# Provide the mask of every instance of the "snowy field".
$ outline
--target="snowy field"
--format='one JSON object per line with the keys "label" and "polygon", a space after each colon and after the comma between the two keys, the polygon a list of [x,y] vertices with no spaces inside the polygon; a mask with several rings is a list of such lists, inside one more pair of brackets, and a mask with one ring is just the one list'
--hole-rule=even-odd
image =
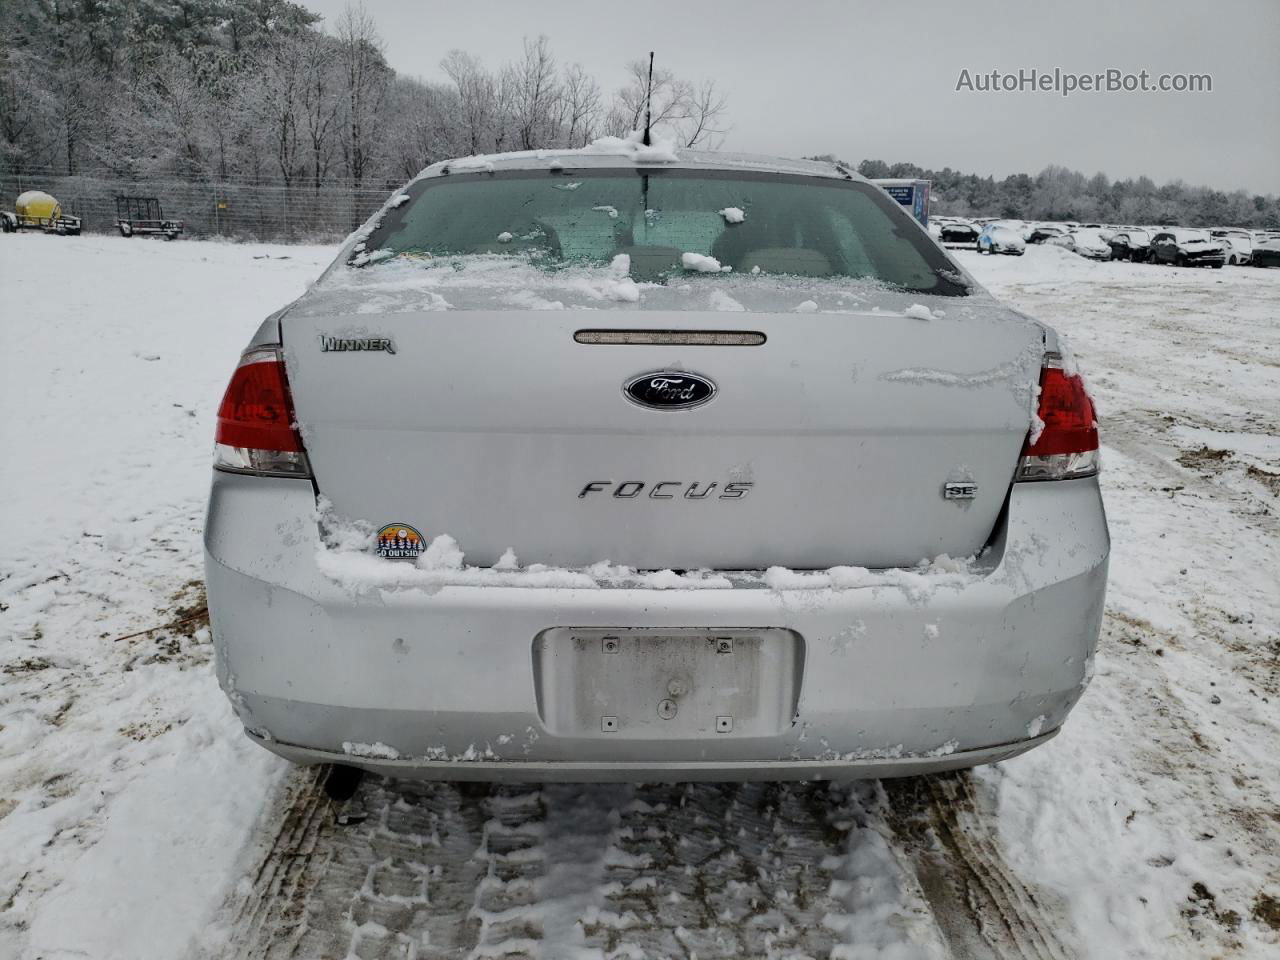
{"label": "snowy field", "polygon": [[302,291],[332,255],[329,248],[7,235],[0,244],[4,347],[0,359],[0,802],[0,958],[163,960],[188,957],[810,957],[1271,958],[1280,953],[1280,270],[1189,270],[1085,261],[1057,248],[1031,247],[1023,258],[958,255],[993,292],[1068,335],[1100,407],[1104,447],[1104,487],[1114,543],[1106,620],[1092,686],[1058,738],[1024,757],[967,774],[839,788],[816,785],[504,787],[366,782],[354,801],[369,819],[339,827],[311,772],[298,772],[247,742],[213,678],[198,551],[215,408],[240,349],[265,314]]}

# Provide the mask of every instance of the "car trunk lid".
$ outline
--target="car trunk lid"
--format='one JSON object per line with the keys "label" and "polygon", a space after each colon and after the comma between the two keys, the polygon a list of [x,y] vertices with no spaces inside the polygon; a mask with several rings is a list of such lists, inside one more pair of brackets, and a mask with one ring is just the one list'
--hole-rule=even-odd
{"label": "car trunk lid", "polygon": [[[943,554],[966,556],[981,550],[997,521],[1029,426],[1043,348],[1041,328],[1005,310],[952,310],[946,318],[924,308],[903,312],[802,313],[653,311],[637,314],[513,310],[417,311],[368,315],[311,308],[281,322],[286,361],[300,430],[320,492],[339,515],[373,525],[408,524],[429,540],[446,532],[458,541],[470,564],[491,565],[510,547],[522,561],[580,568],[602,560],[643,569],[741,569],[905,566]],[[645,407],[623,391],[641,375],[663,373],[693,373],[714,385],[714,397],[688,409]],[[708,344],[694,332],[759,334],[732,345]],[[658,342],[599,343],[574,334],[589,328],[622,333],[602,339]]]}

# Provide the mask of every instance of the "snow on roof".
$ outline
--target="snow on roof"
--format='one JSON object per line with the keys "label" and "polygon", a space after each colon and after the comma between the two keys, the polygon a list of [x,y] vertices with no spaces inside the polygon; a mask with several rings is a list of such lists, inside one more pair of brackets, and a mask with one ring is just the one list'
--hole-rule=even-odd
{"label": "snow on roof", "polygon": [[828,161],[798,160],[763,155],[702,151],[677,146],[673,141],[654,138],[650,146],[643,145],[639,131],[624,137],[603,137],[580,149],[545,149],[481,155],[438,162],[422,170],[415,180],[463,172],[494,172],[510,170],[560,170],[615,167],[625,165],[683,169],[743,170],[864,181],[860,175]]}

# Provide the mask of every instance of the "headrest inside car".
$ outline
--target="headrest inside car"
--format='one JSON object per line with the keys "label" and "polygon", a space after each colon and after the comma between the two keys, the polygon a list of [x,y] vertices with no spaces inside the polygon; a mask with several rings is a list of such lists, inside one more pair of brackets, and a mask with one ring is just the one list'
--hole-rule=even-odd
{"label": "headrest inside car", "polygon": [[833,272],[828,257],[815,249],[771,247],[748,251],[737,263],[733,265],[735,272],[749,272],[755,267],[766,273],[785,274],[815,277],[828,276]]}

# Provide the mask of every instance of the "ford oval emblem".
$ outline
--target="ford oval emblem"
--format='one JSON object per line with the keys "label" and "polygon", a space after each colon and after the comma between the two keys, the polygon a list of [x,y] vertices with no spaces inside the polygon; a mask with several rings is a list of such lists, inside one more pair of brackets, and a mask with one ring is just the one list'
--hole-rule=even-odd
{"label": "ford oval emblem", "polygon": [[687,409],[704,404],[713,399],[717,392],[716,384],[708,378],[682,371],[668,371],[651,372],[634,378],[624,385],[624,395],[631,401],[643,407],[660,410],[678,410]]}

